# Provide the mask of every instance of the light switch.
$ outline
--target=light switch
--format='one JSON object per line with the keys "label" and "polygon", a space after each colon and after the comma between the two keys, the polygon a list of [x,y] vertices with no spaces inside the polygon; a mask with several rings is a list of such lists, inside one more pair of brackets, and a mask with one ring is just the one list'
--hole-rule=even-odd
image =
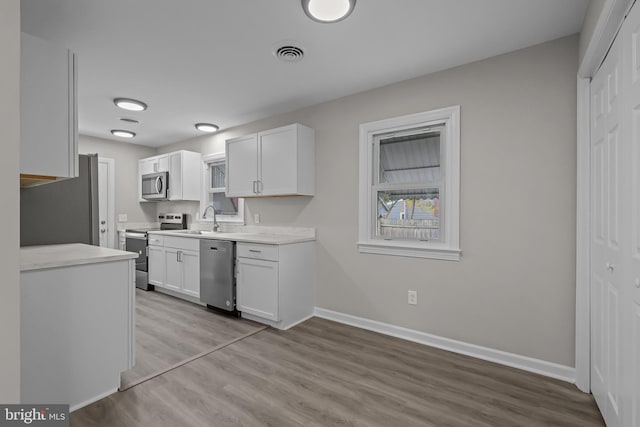
{"label": "light switch", "polygon": [[119,214],[118,217],[118,222],[127,222],[128,220],[127,214]]}

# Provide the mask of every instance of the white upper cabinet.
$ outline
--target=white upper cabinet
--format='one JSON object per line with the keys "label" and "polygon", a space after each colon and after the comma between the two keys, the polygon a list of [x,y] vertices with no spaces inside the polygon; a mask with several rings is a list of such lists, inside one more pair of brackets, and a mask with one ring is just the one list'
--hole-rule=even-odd
{"label": "white upper cabinet", "polygon": [[226,141],[226,158],[227,170],[226,193],[227,197],[241,197],[303,195],[313,196],[315,189],[315,176],[314,161],[315,144],[314,129],[298,124],[287,126],[232,139]]}
{"label": "white upper cabinet", "polygon": [[160,155],[140,160],[140,172],[142,175],[150,173],[161,172],[165,172],[169,171],[169,164],[168,155]]}
{"label": "white upper cabinet", "polygon": [[256,196],[256,185],[258,178],[258,138],[256,134],[231,139],[226,141],[226,163],[227,167],[226,196],[231,197]]}
{"label": "white upper cabinet", "polygon": [[[77,76],[75,55],[67,49],[22,32],[21,44],[21,175],[37,175],[61,178],[76,177],[78,173],[78,154],[77,93],[76,86]],[[30,176],[21,176],[21,184],[28,185]]]}
{"label": "white upper cabinet", "polygon": [[[169,200],[182,200],[199,201],[201,193],[201,181],[200,170],[201,154],[184,150],[168,154],[169,190]],[[162,166],[162,159],[160,163]]]}
{"label": "white upper cabinet", "polygon": [[199,201],[201,194],[201,181],[200,172],[201,154],[194,152],[182,150],[179,151],[152,157],[140,159],[139,164],[138,183],[139,201],[146,202],[142,197],[141,188],[141,181],[142,175],[158,172],[169,172],[168,200],[173,201],[187,200],[190,201]]}

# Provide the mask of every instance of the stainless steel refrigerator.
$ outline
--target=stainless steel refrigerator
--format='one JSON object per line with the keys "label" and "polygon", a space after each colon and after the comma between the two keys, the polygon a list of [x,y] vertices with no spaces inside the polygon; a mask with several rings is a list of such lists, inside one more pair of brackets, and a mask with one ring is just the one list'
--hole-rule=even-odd
{"label": "stainless steel refrigerator", "polygon": [[98,155],[79,155],[79,176],[35,187],[22,188],[20,192],[20,234],[21,246],[70,243],[83,243],[99,246],[100,240],[99,234],[98,181]]}

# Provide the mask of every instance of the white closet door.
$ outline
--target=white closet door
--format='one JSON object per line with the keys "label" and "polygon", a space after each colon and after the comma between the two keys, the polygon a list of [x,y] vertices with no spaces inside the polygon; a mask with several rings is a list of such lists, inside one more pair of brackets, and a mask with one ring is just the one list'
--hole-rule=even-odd
{"label": "white closet door", "polygon": [[624,44],[623,48],[624,82],[623,88],[626,97],[624,104],[624,119],[628,124],[628,139],[630,146],[630,153],[628,165],[630,169],[630,189],[631,215],[630,219],[631,227],[631,243],[627,258],[629,266],[629,273],[625,279],[625,285],[630,291],[631,318],[630,343],[631,350],[625,353],[629,357],[627,364],[631,364],[630,398],[631,406],[628,412],[630,418],[629,425],[640,426],[640,6],[635,5],[630,12],[623,26],[622,33]]}
{"label": "white closet door", "polygon": [[592,84],[592,127],[591,144],[592,166],[591,198],[592,202],[591,229],[591,328],[592,332],[591,360],[592,392],[609,427],[621,426],[621,330],[622,286],[624,249],[625,229],[625,213],[622,205],[624,196],[623,185],[625,177],[625,161],[628,155],[622,133],[621,100],[621,42],[619,37],[614,43],[603,65],[594,78]]}

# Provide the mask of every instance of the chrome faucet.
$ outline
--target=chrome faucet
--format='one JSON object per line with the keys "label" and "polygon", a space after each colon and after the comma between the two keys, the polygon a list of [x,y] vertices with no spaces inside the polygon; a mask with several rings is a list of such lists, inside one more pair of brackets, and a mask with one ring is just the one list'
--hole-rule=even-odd
{"label": "chrome faucet", "polygon": [[206,215],[208,210],[211,209],[213,212],[213,232],[217,232],[219,228],[219,224],[217,223],[216,216],[215,206],[212,204],[206,207],[203,213],[202,218],[202,219],[206,219]]}

